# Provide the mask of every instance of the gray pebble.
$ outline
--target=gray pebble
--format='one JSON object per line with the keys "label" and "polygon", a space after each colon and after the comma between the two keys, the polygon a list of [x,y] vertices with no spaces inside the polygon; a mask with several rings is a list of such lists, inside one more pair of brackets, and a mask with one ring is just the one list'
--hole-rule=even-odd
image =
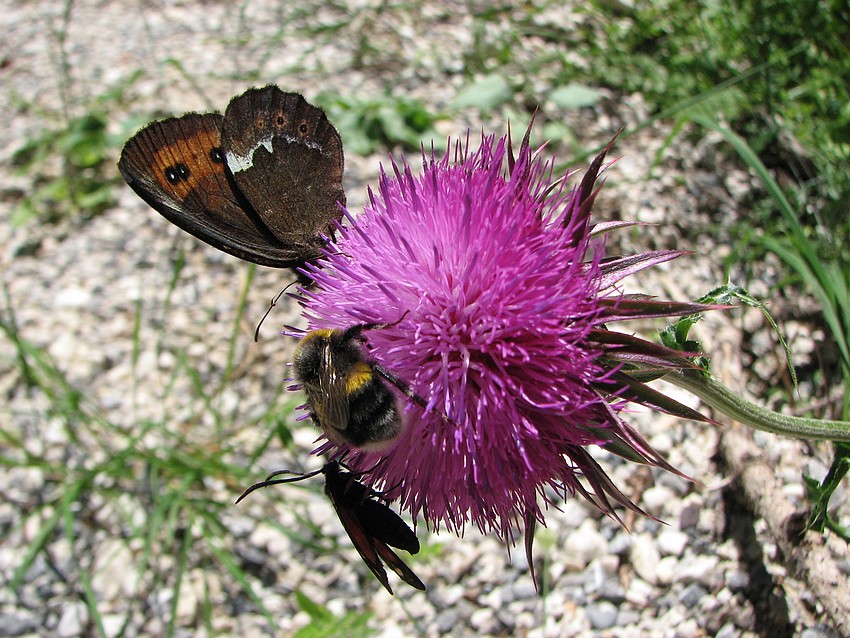
{"label": "gray pebble", "polygon": [[512,635],[514,631],[516,623],[517,614],[509,608],[501,608],[496,611],[496,618],[502,627],[501,631]]}
{"label": "gray pebble", "polygon": [[606,580],[602,585],[595,593],[601,599],[616,605],[622,604],[626,599],[626,593],[622,586],[617,578],[612,577]]}
{"label": "gray pebble", "polygon": [[741,569],[736,569],[727,574],[725,584],[732,591],[742,591],[748,586],[750,581],[748,573]]}
{"label": "gray pebble", "polygon": [[705,588],[695,583],[692,583],[686,587],[680,596],[680,600],[686,607],[691,608],[697,605],[702,598],[708,594]]}
{"label": "gray pebble", "polygon": [[616,623],[618,616],[618,611],[616,606],[609,602],[605,601],[601,601],[587,606],[584,611],[594,629],[606,629],[612,627]]}
{"label": "gray pebble", "polygon": [[702,504],[695,501],[688,501],[683,505],[679,515],[679,528],[682,530],[687,530],[696,527],[699,522],[700,516],[702,509]]}
{"label": "gray pebble", "polygon": [[450,608],[440,611],[437,615],[434,625],[440,635],[446,634],[458,624],[459,620],[457,612]]}
{"label": "gray pebble", "polygon": [[665,612],[679,605],[679,596],[671,591],[666,591],[665,593],[654,601],[654,606],[661,611]]}
{"label": "gray pebble", "polygon": [[609,546],[608,550],[610,554],[617,555],[626,555],[630,549],[633,543],[633,536],[625,530],[621,529],[609,542]]}
{"label": "gray pebble", "polygon": [[7,636],[18,636],[35,631],[40,624],[34,617],[21,614],[14,614],[0,613],[0,626],[2,629],[0,635]]}
{"label": "gray pebble", "polygon": [[512,600],[526,601],[527,600],[536,600],[538,595],[533,583],[529,577],[522,577],[508,587],[511,590]]}
{"label": "gray pebble", "polygon": [[634,625],[640,623],[641,615],[639,611],[630,607],[624,607],[619,609],[617,619],[616,625],[621,627],[625,626]]}
{"label": "gray pebble", "polygon": [[839,633],[827,626],[822,624],[818,624],[813,627],[808,628],[802,631],[799,638],[841,638]]}
{"label": "gray pebble", "polygon": [[693,487],[693,483],[690,481],[678,475],[670,473],[660,473],[656,480],[657,484],[669,489],[680,498],[686,495]]}
{"label": "gray pebble", "polygon": [[564,595],[566,599],[570,601],[575,605],[581,607],[587,604],[588,600],[584,587],[570,587],[562,588],[559,586],[558,588]]}

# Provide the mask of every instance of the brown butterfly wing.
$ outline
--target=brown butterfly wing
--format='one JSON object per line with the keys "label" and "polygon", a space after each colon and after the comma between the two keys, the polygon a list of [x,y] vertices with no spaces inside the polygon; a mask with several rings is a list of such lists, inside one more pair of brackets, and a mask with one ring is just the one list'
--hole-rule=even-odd
{"label": "brown butterfly wing", "polygon": [[226,110],[222,133],[222,142],[227,163],[236,184],[273,235],[281,242],[298,246],[306,252],[318,252],[323,245],[320,234],[332,235],[335,222],[342,218],[340,207],[346,202],[342,184],[344,162],[341,138],[322,110],[308,103],[300,94],[283,92],[274,85],[258,89],[252,89],[233,99]]}
{"label": "brown butterfly wing", "polygon": [[297,247],[281,243],[272,235],[233,184],[221,148],[221,130],[224,117],[218,114],[202,114],[190,113],[178,118],[172,118],[152,123],[137,133],[125,145],[118,165],[123,178],[140,197],[175,225],[216,248],[245,260],[274,267],[287,267],[302,264],[305,258]]}

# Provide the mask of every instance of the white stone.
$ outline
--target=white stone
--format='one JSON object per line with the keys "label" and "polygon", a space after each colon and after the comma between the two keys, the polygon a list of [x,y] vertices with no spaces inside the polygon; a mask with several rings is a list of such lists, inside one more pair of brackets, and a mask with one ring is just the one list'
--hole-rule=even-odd
{"label": "white stone", "polygon": [[680,568],[675,577],[675,582],[681,582],[686,583],[695,582],[703,585],[710,586],[718,579],[717,571],[719,560],[716,556],[710,555],[695,556],[685,561],[680,561]]}
{"label": "white stone", "polygon": [[107,539],[97,545],[95,550],[96,554],[93,567],[92,586],[99,599],[111,601],[128,595],[132,595],[137,583],[137,575],[133,565],[133,556],[124,542],[118,539]]}
{"label": "white stone", "polygon": [[63,289],[56,294],[54,302],[56,308],[82,308],[91,305],[92,295],[91,291],[81,288],[69,287]]}
{"label": "white stone", "polygon": [[676,556],[680,556],[689,542],[689,535],[675,529],[665,528],[658,536],[656,540],[658,548],[662,554]]}
{"label": "white stone", "polygon": [[79,601],[67,603],[64,608],[58,624],[56,628],[56,636],[59,638],[75,638],[82,635],[83,626],[88,621],[88,611],[85,604]]}
{"label": "white stone", "polygon": [[664,486],[656,485],[644,491],[642,498],[642,503],[648,511],[658,514],[664,511],[669,503],[676,500],[672,490]]}
{"label": "white stone", "polygon": [[629,584],[628,590],[626,593],[626,599],[633,605],[638,608],[645,607],[655,594],[654,588],[647,582],[638,578],[633,578]]}
{"label": "white stone", "polygon": [[672,583],[678,570],[679,559],[674,556],[664,556],[658,563],[656,570],[656,574],[657,584],[662,585],[668,585]]}
{"label": "white stone", "polygon": [[653,538],[646,534],[640,534],[635,536],[630,552],[630,561],[635,571],[641,578],[649,583],[654,584],[657,582],[657,567],[661,557],[657,547]]}
{"label": "white stone", "polygon": [[608,554],[608,543],[604,536],[599,532],[594,521],[586,519],[579,527],[568,535],[564,544],[564,548],[568,561],[580,570],[587,566],[592,560]]}
{"label": "white stone", "polygon": [[674,634],[675,638],[699,638],[705,634],[700,628],[696,620],[692,618],[685,618],[676,624],[675,632]]}
{"label": "white stone", "polygon": [[470,619],[470,625],[480,634],[491,634],[498,631],[501,627],[492,609],[488,608],[478,608],[472,615]]}
{"label": "white stone", "polygon": [[103,628],[106,638],[118,638],[123,630],[126,619],[125,615],[121,614],[104,614],[101,618]]}

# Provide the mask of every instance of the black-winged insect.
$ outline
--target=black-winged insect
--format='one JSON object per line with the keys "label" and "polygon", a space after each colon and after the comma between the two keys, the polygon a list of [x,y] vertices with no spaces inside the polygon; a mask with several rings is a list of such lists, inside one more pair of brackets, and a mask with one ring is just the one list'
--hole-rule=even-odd
{"label": "black-winged insect", "polygon": [[425,591],[425,585],[391,548],[401,549],[415,555],[421,547],[413,530],[386,504],[374,499],[381,495],[355,480],[353,473],[341,469],[339,462],[331,461],[319,470],[289,478],[273,478],[290,472],[285,470],[274,472],[264,481],[252,485],[237,499],[237,504],[253,491],[268,486],[299,481],[323,473],[325,477],[325,490],[343,526],[362,559],[385,589],[393,595],[383,563],[390,567],[404,582],[417,589]]}
{"label": "black-winged insect", "polygon": [[[295,380],[300,383],[306,393],[311,417],[334,445],[348,444],[361,449],[379,451],[390,447],[405,427],[404,412],[399,399],[384,382],[389,382],[410,400],[427,409],[426,401],[414,393],[408,385],[387,369],[365,357],[362,348],[364,331],[383,329],[397,324],[400,320],[393,323],[368,323],[355,325],[345,329],[318,329],[307,333],[301,340],[296,349],[293,365]],[[440,415],[447,422],[448,417]]]}

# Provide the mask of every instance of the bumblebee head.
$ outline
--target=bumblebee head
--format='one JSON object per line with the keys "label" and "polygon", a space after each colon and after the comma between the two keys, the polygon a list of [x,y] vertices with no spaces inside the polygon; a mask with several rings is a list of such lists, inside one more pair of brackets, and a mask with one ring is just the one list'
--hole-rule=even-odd
{"label": "bumblebee head", "polygon": [[356,364],[364,359],[360,343],[362,339],[359,325],[346,330],[332,329],[322,329],[314,330],[304,335],[296,349],[293,365],[296,377],[300,382],[309,382],[317,380],[331,365],[339,374],[344,375]]}

